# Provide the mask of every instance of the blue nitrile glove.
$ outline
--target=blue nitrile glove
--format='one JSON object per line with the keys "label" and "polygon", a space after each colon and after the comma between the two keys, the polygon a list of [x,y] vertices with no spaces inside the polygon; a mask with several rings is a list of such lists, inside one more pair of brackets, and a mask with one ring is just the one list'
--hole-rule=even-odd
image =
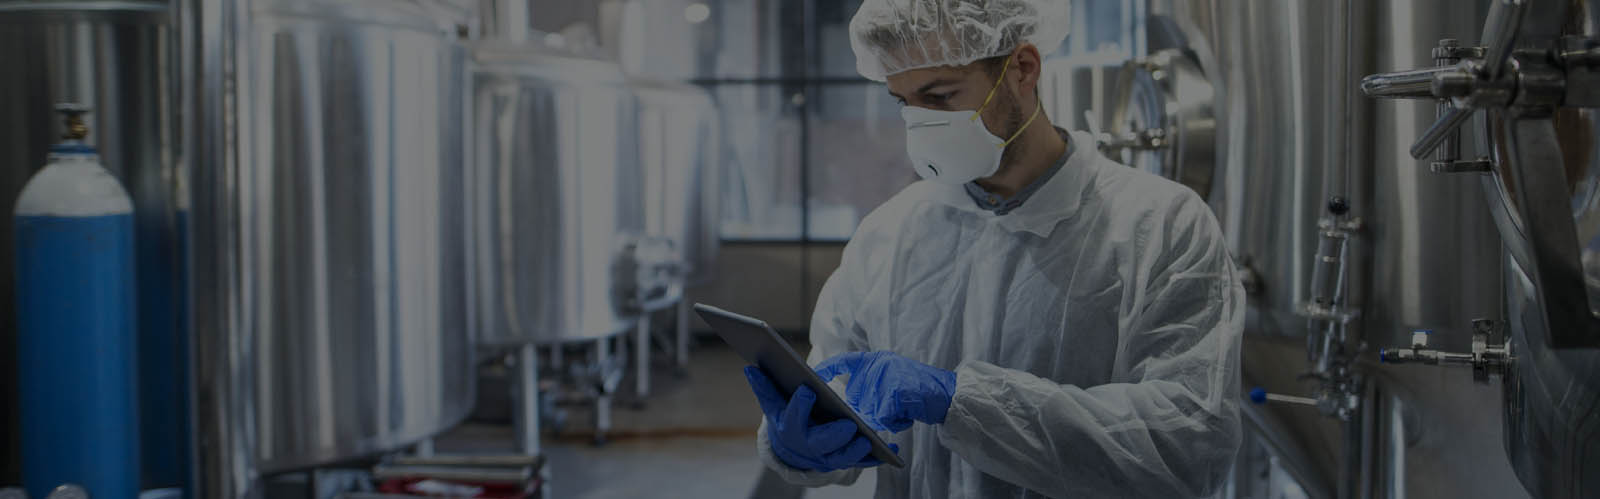
{"label": "blue nitrile glove", "polygon": [[938,368],[886,351],[844,353],[826,360],[817,366],[817,371],[826,381],[844,373],[850,375],[846,391],[847,401],[868,423],[876,428],[897,432],[910,428],[915,420],[930,424],[943,424],[956,388],[956,373]]}
{"label": "blue nitrile glove", "polygon": [[[808,387],[801,385],[787,401],[763,372],[755,366],[746,366],[745,374],[767,420],[768,437],[774,454],[783,462],[794,468],[825,472],[857,467],[871,467],[881,465],[881,461],[869,455],[872,447],[868,439],[858,433],[858,428],[852,421],[844,419],[818,424],[812,423],[810,416],[817,395]],[[898,447],[890,443],[890,449],[897,451]]]}

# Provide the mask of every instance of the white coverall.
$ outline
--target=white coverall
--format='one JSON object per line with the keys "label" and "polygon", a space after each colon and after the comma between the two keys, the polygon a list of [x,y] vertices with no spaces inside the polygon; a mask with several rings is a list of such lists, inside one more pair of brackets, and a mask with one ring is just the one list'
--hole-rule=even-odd
{"label": "white coverall", "polygon": [[[1189,188],[1103,158],[1087,134],[1073,133],[1072,158],[1020,207],[1003,217],[980,209],[962,189],[922,181],[911,185],[868,216],[844,250],[842,262],[823,288],[810,328],[812,366],[841,352],[887,350],[957,373],[957,388],[944,425],[919,424],[887,439],[898,444],[908,467],[879,466],[877,498],[1058,498],[1190,497],[1208,495],[1224,480],[1241,437],[1238,411],[1239,355],[1246,300],[1218,225],[1205,203]],[[763,420],[757,443],[762,458],[789,482],[811,486],[854,483],[861,469],[819,473],[790,468],[773,456]]]}

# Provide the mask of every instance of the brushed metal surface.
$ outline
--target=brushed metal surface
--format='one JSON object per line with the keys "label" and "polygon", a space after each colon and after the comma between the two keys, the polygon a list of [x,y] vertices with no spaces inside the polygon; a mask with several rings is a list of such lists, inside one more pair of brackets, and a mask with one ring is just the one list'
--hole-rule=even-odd
{"label": "brushed metal surface", "polygon": [[[1299,307],[1308,297],[1319,220],[1331,195],[1344,195],[1363,224],[1351,244],[1349,303],[1360,312],[1352,326],[1351,351],[1401,343],[1412,328],[1434,328],[1448,349],[1468,350],[1470,318],[1501,318],[1500,248],[1476,176],[1437,176],[1409,156],[1407,148],[1433,120],[1435,109],[1431,101],[1379,106],[1358,95],[1358,81],[1372,70],[1432,65],[1428,50],[1444,37],[1475,41],[1485,13],[1482,5],[1443,1],[1315,1],[1259,2],[1216,0],[1170,3],[1152,13],[1173,13],[1191,41],[1199,39],[1202,68],[1219,88],[1218,124],[1223,170],[1211,200],[1238,259],[1258,278],[1259,289],[1252,295],[1243,360],[1246,377],[1274,391],[1305,394],[1313,385],[1295,378],[1308,370],[1304,349],[1291,347],[1307,328]],[[1424,422],[1408,446],[1383,445],[1360,451],[1340,423],[1301,407],[1269,406],[1266,410],[1292,452],[1313,463],[1301,483],[1322,484],[1339,490],[1308,490],[1313,496],[1380,497],[1522,496],[1507,461],[1494,450],[1501,434],[1492,416],[1499,390],[1473,387],[1469,373],[1437,369],[1400,370],[1365,364],[1370,383],[1382,382],[1388,402],[1368,400],[1386,407],[1405,407]],[[1361,469],[1387,471],[1359,476]]]}
{"label": "brushed metal surface", "polygon": [[[14,244],[10,212],[22,187],[45,162],[48,147],[61,137],[60,117],[51,107],[57,102],[74,102],[91,106],[89,143],[98,149],[106,167],[118,176],[135,203],[139,277],[141,334],[152,335],[141,347],[174,346],[179,311],[171,284],[178,278],[176,177],[179,173],[175,157],[170,94],[171,38],[164,1],[0,1],[0,66],[8,69],[0,79],[0,171],[0,253],[0,334],[0,376],[0,400],[17,401],[16,377],[8,370],[15,366],[15,287],[12,273]],[[19,483],[15,404],[0,404],[0,483]],[[158,357],[169,360],[181,354],[175,348]],[[175,460],[175,452],[150,456]],[[177,414],[177,406],[160,414]],[[176,451],[176,443],[164,451]]]}
{"label": "brushed metal surface", "polygon": [[183,5],[186,136],[195,137],[190,187],[194,194],[193,264],[202,497],[258,497],[258,475],[307,467],[405,446],[454,425],[470,411],[474,389],[467,241],[466,152],[468,57],[451,24],[438,19],[439,10],[421,1],[256,1],[245,3],[198,0]]}
{"label": "brushed metal surface", "polygon": [[645,234],[644,179],[639,169],[637,111],[635,99],[615,63],[550,52],[528,46],[486,42],[475,48],[476,169],[473,190],[477,287],[479,291],[480,344],[491,346],[588,340],[613,336],[631,328],[637,312],[629,310],[636,281],[632,250]]}
{"label": "brushed metal surface", "polygon": [[673,239],[684,264],[685,283],[689,285],[701,284],[711,281],[720,247],[721,203],[720,187],[722,143],[720,117],[710,95],[698,87],[682,84],[634,79],[628,83],[634,90],[638,104],[638,149],[644,184],[646,233]]}
{"label": "brushed metal surface", "polygon": [[[1546,308],[1554,299],[1579,312],[1577,323],[1589,335],[1600,334],[1594,315],[1600,304],[1600,113],[1593,109],[1562,108],[1547,120],[1510,118],[1497,112],[1489,122],[1487,135],[1494,137],[1498,176],[1486,177],[1483,186],[1495,208],[1501,236],[1509,250],[1506,265],[1507,316],[1516,368],[1505,381],[1506,451],[1525,488],[1536,497],[1572,498],[1600,495],[1600,351],[1590,348],[1561,348],[1553,342],[1551,331],[1575,326],[1554,324]],[[1600,36],[1600,1],[1572,0],[1563,2],[1532,2],[1517,37],[1520,46],[1539,46],[1560,35]],[[1533,197],[1554,203],[1539,222],[1572,223],[1568,236],[1575,235],[1577,248],[1540,248],[1556,230],[1548,230],[1529,219]],[[1540,265],[1561,265],[1560,277],[1569,278],[1581,273],[1582,282],[1549,283],[1533,269]],[[1551,261],[1554,255],[1577,256],[1576,261]]]}

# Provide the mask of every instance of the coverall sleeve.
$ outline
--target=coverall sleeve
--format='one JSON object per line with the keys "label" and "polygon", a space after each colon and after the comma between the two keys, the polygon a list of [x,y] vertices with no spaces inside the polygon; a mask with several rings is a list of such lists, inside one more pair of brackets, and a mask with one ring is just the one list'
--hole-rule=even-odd
{"label": "coverall sleeve", "polygon": [[936,431],[943,445],[983,472],[1053,497],[1196,497],[1209,495],[1224,480],[1240,441],[1237,388],[1239,352],[1246,300],[1215,220],[1197,199],[1180,203],[1163,228],[1163,250],[1150,261],[1152,277],[1141,299],[1136,293],[1132,309],[1125,307],[1112,383],[1088,387],[1064,385],[1023,372],[976,361],[964,362],[957,368],[957,388],[945,422]]}
{"label": "coverall sleeve", "polygon": [[[854,318],[856,304],[861,301],[872,281],[866,273],[869,266],[864,263],[871,249],[885,243],[884,239],[869,229],[872,220],[870,216],[863,224],[856,237],[846,246],[840,265],[825,283],[811,320],[809,335],[812,347],[806,362],[814,366],[839,353],[867,350],[866,335]],[[862,470],[857,468],[823,473],[792,468],[773,455],[767,431],[767,421],[763,417],[757,436],[757,448],[762,460],[788,482],[803,486],[850,485],[856,481]],[[842,394],[842,380],[836,380],[829,385]]]}

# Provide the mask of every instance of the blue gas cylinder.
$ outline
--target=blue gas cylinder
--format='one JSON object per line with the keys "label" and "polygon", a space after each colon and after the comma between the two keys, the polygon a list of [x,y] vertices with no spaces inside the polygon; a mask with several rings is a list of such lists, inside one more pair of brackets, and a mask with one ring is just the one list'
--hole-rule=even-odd
{"label": "blue gas cylinder", "polygon": [[101,165],[95,149],[83,142],[88,132],[81,116],[87,109],[71,105],[57,107],[68,115],[67,140],[51,148],[47,165],[23,188],[14,211],[15,220],[19,379],[23,485],[32,497],[43,497],[62,484],[82,486],[94,499],[135,499],[140,487],[134,282],[134,225],[131,199],[114,176]]}

